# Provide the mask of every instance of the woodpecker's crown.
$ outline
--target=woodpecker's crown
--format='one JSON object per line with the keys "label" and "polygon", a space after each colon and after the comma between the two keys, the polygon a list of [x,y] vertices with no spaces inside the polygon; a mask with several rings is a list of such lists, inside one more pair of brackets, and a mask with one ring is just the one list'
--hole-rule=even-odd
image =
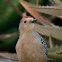
{"label": "woodpecker's crown", "polygon": [[24,16],[24,18],[33,18],[30,16]]}
{"label": "woodpecker's crown", "polygon": [[29,16],[25,16],[23,17],[24,19],[25,20],[31,23],[37,20],[37,19],[32,18],[34,17]]}
{"label": "woodpecker's crown", "polygon": [[34,18],[30,16],[24,16],[24,19],[27,21],[32,21]]}

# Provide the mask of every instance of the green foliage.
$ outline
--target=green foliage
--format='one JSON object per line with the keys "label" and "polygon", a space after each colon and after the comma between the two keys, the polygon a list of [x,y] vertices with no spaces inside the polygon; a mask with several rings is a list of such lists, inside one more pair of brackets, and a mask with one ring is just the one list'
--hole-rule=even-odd
{"label": "green foliage", "polygon": [[48,51],[53,53],[56,52],[57,53],[62,50],[62,46],[54,48],[52,48],[50,49],[49,47]]}
{"label": "green foliage", "polygon": [[39,3],[42,7],[42,5],[46,6],[47,5],[51,5],[51,1],[50,3],[49,0],[39,0]]}
{"label": "green foliage", "polygon": [[[7,3],[5,2],[7,1],[1,0],[0,1],[0,5],[1,3],[0,8],[1,6],[0,11],[0,32],[2,32],[3,30],[3,32],[11,27],[15,26],[19,23],[20,17],[16,11]],[[16,5],[16,7],[20,7],[20,5],[18,1],[16,0],[11,0],[12,3]],[[22,7],[21,6],[21,8],[22,8]]]}
{"label": "green foliage", "polygon": [[30,3],[35,4],[36,4],[36,0],[29,0]]}
{"label": "green foliage", "polygon": [[15,46],[18,39],[18,34],[14,35],[10,36],[12,37],[5,38],[0,40],[0,51],[4,51],[15,52]]}

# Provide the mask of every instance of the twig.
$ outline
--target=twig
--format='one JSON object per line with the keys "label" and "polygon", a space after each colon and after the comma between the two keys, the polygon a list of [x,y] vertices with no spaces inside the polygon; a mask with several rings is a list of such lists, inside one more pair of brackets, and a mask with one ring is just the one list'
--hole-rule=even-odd
{"label": "twig", "polygon": [[51,37],[51,32],[49,35],[49,42],[50,48],[53,48],[53,45]]}

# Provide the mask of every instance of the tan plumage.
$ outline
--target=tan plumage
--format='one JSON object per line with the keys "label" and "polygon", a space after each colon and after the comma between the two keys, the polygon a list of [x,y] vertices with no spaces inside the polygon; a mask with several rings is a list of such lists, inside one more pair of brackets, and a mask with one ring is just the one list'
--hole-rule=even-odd
{"label": "tan plumage", "polygon": [[[28,23],[33,20],[32,19],[22,18],[22,19],[19,26],[19,30],[20,34],[19,39],[16,45],[16,50],[19,62],[47,62],[47,58],[43,47],[41,41],[39,34],[36,32],[35,33],[34,26],[35,26],[34,23]],[[26,21],[26,23],[23,22]]]}

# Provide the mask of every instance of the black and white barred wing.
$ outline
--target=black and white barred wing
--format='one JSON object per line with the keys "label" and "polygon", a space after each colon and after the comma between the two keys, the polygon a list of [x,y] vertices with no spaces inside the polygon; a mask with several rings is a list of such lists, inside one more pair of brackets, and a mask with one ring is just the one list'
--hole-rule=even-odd
{"label": "black and white barred wing", "polygon": [[45,51],[46,56],[48,53],[48,51],[47,46],[45,41],[41,36],[41,41]]}

